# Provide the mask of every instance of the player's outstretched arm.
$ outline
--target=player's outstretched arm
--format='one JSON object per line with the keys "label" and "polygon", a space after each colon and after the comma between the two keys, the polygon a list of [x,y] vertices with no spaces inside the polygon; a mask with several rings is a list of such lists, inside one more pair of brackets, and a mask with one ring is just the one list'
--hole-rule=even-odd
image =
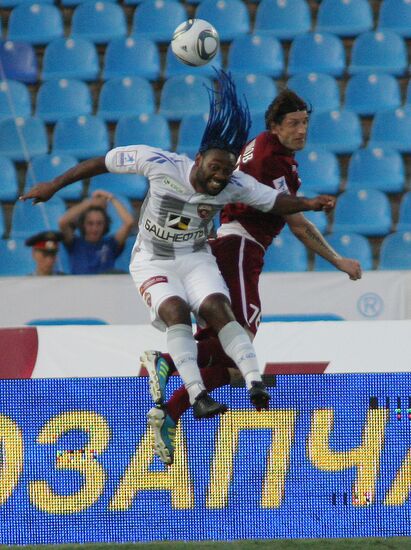
{"label": "player's outstretched arm", "polygon": [[64,187],[82,179],[89,178],[104,173],[108,172],[105,163],[105,157],[103,156],[86,160],[79,163],[54,179],[48,182],[42,182],[35,185],[26,193],[20,196],[19,200],[25,200],[32,199],[33,204],[41,202],[45,202],[51,198],[54,194]]}
{"label": "player's outstretched arm", "polygon": [[335,198],[327,195],[320,195],[313,198],[298,197],[284,193],[280,193],[277,197],[271,212],[275,214],[282,215],[292,214],[304,211],[325,211],[327,212],[331,210],[335,207]]}

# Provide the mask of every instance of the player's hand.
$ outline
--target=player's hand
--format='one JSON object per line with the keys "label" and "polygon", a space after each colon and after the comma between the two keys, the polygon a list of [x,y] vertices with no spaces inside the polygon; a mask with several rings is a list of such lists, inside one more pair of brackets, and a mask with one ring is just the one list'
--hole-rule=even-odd
{"label": "player's hand", "polygon": [[328,212],[335,207],[335,199],[333,196],[325,195],[320,195],[311,199],[307,199],[311,210],[316,211],[323,211]]}
{"label": "player's hand", "polygon": [[362,271],[360,263],[356,260],[348,258],[342,258],[336,260],[335,265],[338,269],[344,272],[348,275],[351,280],[356,280],[361,279],[362,275]]}
{"label": "player's hand", "polygon": [[107,191],[103,190],[95,190],[91,195],[93,202],[97,202],[100,206],[107,207],[108,202],[110,202],[113,198],[113,194]]}
{"label": "player's hand", "polygon": [[35,204],[48,201],[51,197],[55,194],[56,190],[52,183],[53,182],[43,182],[37,184],[31,188],[28,192],[20,196],[19,199],[23,201],[27,200],[32,199],[32,203]]}

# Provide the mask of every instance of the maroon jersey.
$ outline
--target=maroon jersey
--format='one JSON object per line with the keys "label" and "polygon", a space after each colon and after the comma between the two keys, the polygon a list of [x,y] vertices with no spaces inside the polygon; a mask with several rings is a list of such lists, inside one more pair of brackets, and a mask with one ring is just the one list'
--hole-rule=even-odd
{"label": "maroon jersey", "polygon": [[[295,195],[301,184],[297,169],[298,165],[292,153],[281,144],[276,136],[267,131],[260,134],[245,146],[240,156],[239,165],[240,170],[251,175],[263,184],[267,185],[281,191]],[[241,203],[226,205],[221,214],[221,224],[236,220],[243,226],[249,234],[266,248],[270,245],[274,237],[279,234],[286,222],[283,217],[269,213],[265,213]]]}

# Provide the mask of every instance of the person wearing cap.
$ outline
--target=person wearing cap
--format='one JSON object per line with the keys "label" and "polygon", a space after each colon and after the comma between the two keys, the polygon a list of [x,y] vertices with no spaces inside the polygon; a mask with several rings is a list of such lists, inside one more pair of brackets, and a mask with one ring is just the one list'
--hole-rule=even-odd
{"label": "person wearing cap", "polygon": [[26,245],[32,248],[32,254],[36,267],[35,271],[31,274],[38,276],[60,275],[62,272],[58,270],[56,265],[57,261],[57,256],[59,249],[59,243],[63,238],[62,232],[52,231],[43,231],[32,236],[25,241]]}

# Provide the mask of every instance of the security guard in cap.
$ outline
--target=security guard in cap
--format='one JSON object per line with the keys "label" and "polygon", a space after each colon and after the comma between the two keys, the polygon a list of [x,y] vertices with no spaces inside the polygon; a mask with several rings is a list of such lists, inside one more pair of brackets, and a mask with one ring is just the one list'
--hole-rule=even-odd
{"label": "security guard in cap", "polygon": [[62,241],[63,237],[62,233],[55,231],[45,231],[34,235],[25,241],[25,245],[32,247],[32,253],[36,266],[36,270],[32,274],[37,276],[58,275],[63,274],[56,269],[57,254],[59,249],[59,242]]}

